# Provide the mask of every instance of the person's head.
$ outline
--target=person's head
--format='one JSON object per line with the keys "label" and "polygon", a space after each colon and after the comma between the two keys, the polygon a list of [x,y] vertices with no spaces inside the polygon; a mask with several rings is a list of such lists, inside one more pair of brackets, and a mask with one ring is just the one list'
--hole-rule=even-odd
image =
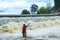
{"label": "person's head", "polygon": [[25,24],[22,25],[25,26]]}

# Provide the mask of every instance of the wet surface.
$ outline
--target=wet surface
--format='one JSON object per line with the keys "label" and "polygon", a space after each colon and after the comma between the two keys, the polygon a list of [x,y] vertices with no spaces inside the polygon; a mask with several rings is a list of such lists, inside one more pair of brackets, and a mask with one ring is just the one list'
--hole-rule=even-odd
{"label": "wet surface", "polygon": [[2,38],[4,37],[0,38],[0,40],[60,40],[60,36],[53,35],[49,35],[47,36],[46,34],[44,38],[43,36],[37,37],[25,37],[27,38],[19,37],[12,37],[12,36],[5,38],[6,37]]}
{"label": "wet surface", "polygon": [[[39,29],[38,30],[34,30],[35,29],[34,27],[35,27],[35,24],[31,25],[31,28],[32,30],[29,31],[29,30],[27,31],[28,33],[27,34],[30,34],[28,35],[29,37],[26,38],[26,39],[22,38],[21,35],[19,36],[18,33],[16,32],[16,34],[14,34],[14,36],[12,35],[12,36],[7,36],[7,35],[10,35],[10,34],[6,34],[6,36],[3,35],[0,36],[0,40],[60,40],[60,17],[34,17],[34,18],[29,18],[28,16],[27,18],[8,18],[8,19],[7,18],[5,19],[3,18],[3,19],[0,19],[0,26],[1,26],[10,22],[11,24],[8,24],[9,26],[6,26],[10,28],[11,27],[12,28],[13,27],[14,30],[14,27],[17,27],[17,26],[14,26],[14,25],[18,25],[19,27],[18,28],[21,26],[19,24],[20,24],[20,22],[22,23],[22,22],[45,22],[45,21],[48,21],[49,24],[48,25],[46,25],[47,28],[49,25],[52,27],[54,25],[55,26],[55,25],[59,25],[59,28],[57,27],[56,28],[51,28],[50,27],[48,29],[42,29],[42,30]],[[39,24],[39,27],[38,26],[36,26],[37,28],[45,27],[45,26],[43,26],[44,25],[47,24],[47,23],[44,24],[44,23],[42,23],[42,25]],[[14,24],[13,26],[10,26],[11,24]],[[18,22],[15,24],[15,22]],[[53,25],[50,25],[50,24],[53,24]],[[30,37],[30,36],[33,36],[33,37]],[[18,35],[19,37],[16,36]],[[48,33],[47,35],[46,33]],[[42,35],[41,37],[40,35]],[[3,36],[2,38],[1,36]],[[53,23],[50,22],[53,22]],[[19,24],[16,24],[19,23]],[[58,19],[56,20],[56,19]],[[55,30],[53,31],[53,30]],[[20,34],[20,32],[19,33]],[[35,34],[35,33],[37,33]],[[53,33],[51,34],[51,33]],[[54,20],[55,20],[55,21]],[[54,22],[53,21],[54,21]],[[14,27],[13,27],[14,26]],[[41,27],[40,26],[41,26]],[[11,29],[12,30],[12,29]],[[18,30],[17,30],[18,31]],[[20,31],[20,30],[19,30]],[[39,30],[40,30],[40,31]],[[43,34],[43,35],[42,34]],[[58,34],[59,34],[59,35]],[[39,36],[39,37],[38,37]],[[33,38],[34,37],[34,38]]]}

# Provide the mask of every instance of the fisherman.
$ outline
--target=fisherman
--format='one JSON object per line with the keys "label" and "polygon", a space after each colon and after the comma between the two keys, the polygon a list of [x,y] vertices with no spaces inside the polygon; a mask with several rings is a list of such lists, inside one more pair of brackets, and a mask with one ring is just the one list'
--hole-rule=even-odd
{"label": "fisherman", "polygon": [[26,24],[23,24],[22,31],[23,38],[26,38],[26,30],[29,24],[29,22],[26,26]]}

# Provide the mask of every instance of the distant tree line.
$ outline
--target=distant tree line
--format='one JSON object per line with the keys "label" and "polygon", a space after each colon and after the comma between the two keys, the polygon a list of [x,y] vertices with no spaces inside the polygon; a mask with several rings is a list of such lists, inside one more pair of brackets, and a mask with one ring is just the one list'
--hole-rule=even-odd
{"label": "distant tree line", "polygon": [[29,11],[26,9],[22,10],[22,13],[20,14],[48,14],[52,12],[52,11],[55,12],[57,11],[60,12],[60,0],[54,0],[54,4],[55,4],[52,8],[50,3],[47,3],[46,7],[42,7],[38,9],[38,6],[36,4],[32,4],[30,8],[30,11]]}

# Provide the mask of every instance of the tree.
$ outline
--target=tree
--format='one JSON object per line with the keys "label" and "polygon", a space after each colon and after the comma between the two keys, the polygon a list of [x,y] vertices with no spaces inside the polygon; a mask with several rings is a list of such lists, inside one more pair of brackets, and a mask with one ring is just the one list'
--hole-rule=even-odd
{"label": "tree", "polygon": [[60,7],[60,0],[54,0],[55,8],[57,11]]}
{"label": "tree", "polygon": [[50,13],[50,12],[52,8],[50,4],[51,3],[47,3],[46,8],[46,13]]}
{"label": "tree", "polygon": [[25,8],[22,12],[22,14],[29,14],[31,13],[27,10]]}
{"label": "tree", "polygon": [[31,13],[34,14],[35,14],[36,11],[37,13],[38,7],[36,4],[32,4],[31,7]]}
{"label": "tree", "polygon": [[51,7],[50,2],[49,4],[48,2],[46,7],[42,7],[38,10],[37,14],[45,14],[50,13],[51,9]]}
{"label": "tree", "polygon": [[60,0],[54,0],[54,8],[53,6],[52,11],[56,12],[60,12]]}
{"label": "tree", "polygon": [[47,11],[45,11],[45,7],[41,7],[38,11],[37,14],[43,14]]}

